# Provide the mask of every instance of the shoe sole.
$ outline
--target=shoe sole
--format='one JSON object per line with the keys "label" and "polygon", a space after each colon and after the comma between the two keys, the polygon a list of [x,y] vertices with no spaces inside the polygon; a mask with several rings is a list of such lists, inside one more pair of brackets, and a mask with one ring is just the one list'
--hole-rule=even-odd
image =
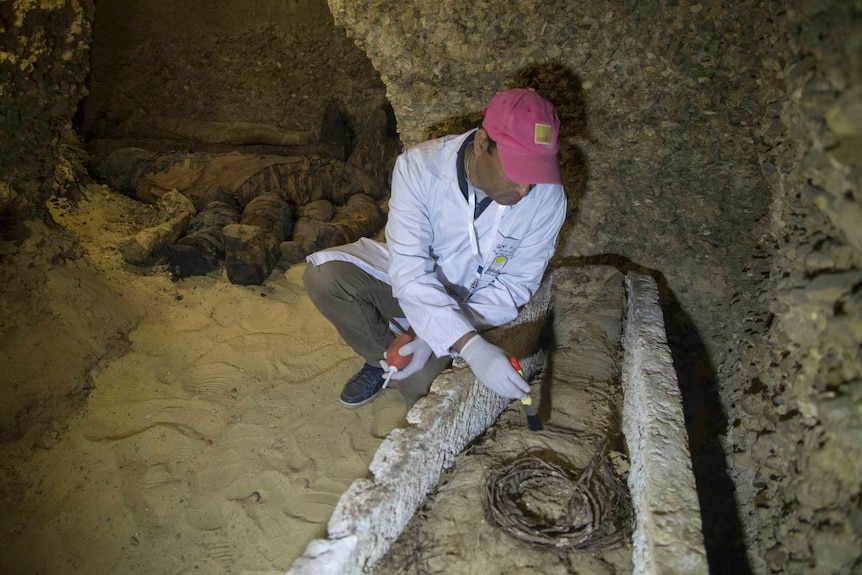
{"label": "shoe sole", "polygon": [[360,402],[352,403],[345,402],[343,399],[339,399],[342,406],[350,410],[357,409],[366,405],[372,402],[382,395],[383,391],[385,391],[385,388],[383,388],[371,397]]}

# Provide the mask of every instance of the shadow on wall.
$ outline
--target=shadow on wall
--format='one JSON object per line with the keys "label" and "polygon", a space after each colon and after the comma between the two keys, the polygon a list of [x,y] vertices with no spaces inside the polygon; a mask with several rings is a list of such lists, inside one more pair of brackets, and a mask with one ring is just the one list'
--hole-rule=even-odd
{"label": "shadow on wall", "polygon": [[602,265],[614,267],[622,273],[635,272],[652,276],[658,284],[660,303],[664,317],[667,336],[682,395],[684,413],[703,524],[703,533],[710,572],[749,575],[753,572],[747,558],[743,528],[738,512],[734,485],[728,473],[723,449],[719,437],[727,430],[727,417],[720,400],[716,374],[698,330],[669,287],[663,273],[640,265],[616,254],[601,254],[592,256],[564,258],[555,265],[579,267]]}
{"label": "shadow on wall", "polygon": [[[581,79],[567,65],[557,62],[549,62],[524,68],[517,73],[510,84],[509,88],[534,88],[540,94],[554,104],[561,122],[559,159],[568,202],[566,222],[560,235],[562,242],[569,236],[568,230],[576,218],[574,216],[581,199],[585,195],[588,178],[587,156],[573,143],[577,140],[590,140],[591,138],[586,120],[586,102]],[[431,139],[450,134],[459,134],[481,126],[483,115],[481,110],[460,116],[446,119],[427,127],[422,139]]]}
{"label": "shadow on wall", "polygon": [[[576,212],[586,192],[589,179],[588,159],[582,149],[575,145],[575,141],[588,141],[592,139],[587,120],[587,102],[581,79],[565,63],[552,62],[526,67],[518,73],[513,87],[532,88],[554,104],[561,122],[559,160],[568,202],[565,222],[560,234],[560,241],[564,243],[571,235],[570,231],[577,219]],[[558,253],[566,253],[566,250],[558,247]]]}

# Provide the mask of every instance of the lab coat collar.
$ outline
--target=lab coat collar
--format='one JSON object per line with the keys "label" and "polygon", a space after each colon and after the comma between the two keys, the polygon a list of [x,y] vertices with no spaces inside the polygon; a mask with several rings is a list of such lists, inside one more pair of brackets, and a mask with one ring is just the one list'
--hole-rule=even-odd
{"label": "lab coat collar", "polygon": [[458,188],[458,174],[456,166],[458,159],[459,151],[466,139],[476,132],[476,128],[463,134],[454,136],[447,136],[441,139],[441,145],[446,153],[442,154],[436,154],[434,161],[427,166],[431,174],[449,184]]}

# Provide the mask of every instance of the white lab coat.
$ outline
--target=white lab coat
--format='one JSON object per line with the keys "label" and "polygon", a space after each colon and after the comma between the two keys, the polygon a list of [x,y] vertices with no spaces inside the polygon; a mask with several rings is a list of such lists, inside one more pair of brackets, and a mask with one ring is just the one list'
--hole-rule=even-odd
{"label": "white lab coat", "polygon": [[[468,332],[500,325],[515,318],[519,307],[525,304],[537,290],[556,243],[566,212],[566,198],[562,185],[540,184],[514,206],[501,206],[492,202],[474,223],[471,210],[458,185],[456,164],[458,151],[468,133],[428,141],[413,147],[397,158],[393,176],[385,244],[364,238],[354,243],[317,252],[307,258],[315,265],[334,260],[353,262],[373,276],[391,285],[410,325],[418,336],[427,342],[438,357],[448,354],[450,346]],[[469,231],[470,224],[474,224],[480,257],[474,257]],[[479,275],[479,258],[483,262]]]}

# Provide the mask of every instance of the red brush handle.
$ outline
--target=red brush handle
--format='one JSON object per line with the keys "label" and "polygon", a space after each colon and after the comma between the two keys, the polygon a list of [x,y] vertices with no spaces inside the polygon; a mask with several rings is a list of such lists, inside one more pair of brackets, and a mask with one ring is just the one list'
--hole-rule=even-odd
{"label": "red brush handle", "polygon": [[513,368],[524,378],[524,374],[519,363],[518,359],[513,356],[511,357],[510,358],[510,362]]}

